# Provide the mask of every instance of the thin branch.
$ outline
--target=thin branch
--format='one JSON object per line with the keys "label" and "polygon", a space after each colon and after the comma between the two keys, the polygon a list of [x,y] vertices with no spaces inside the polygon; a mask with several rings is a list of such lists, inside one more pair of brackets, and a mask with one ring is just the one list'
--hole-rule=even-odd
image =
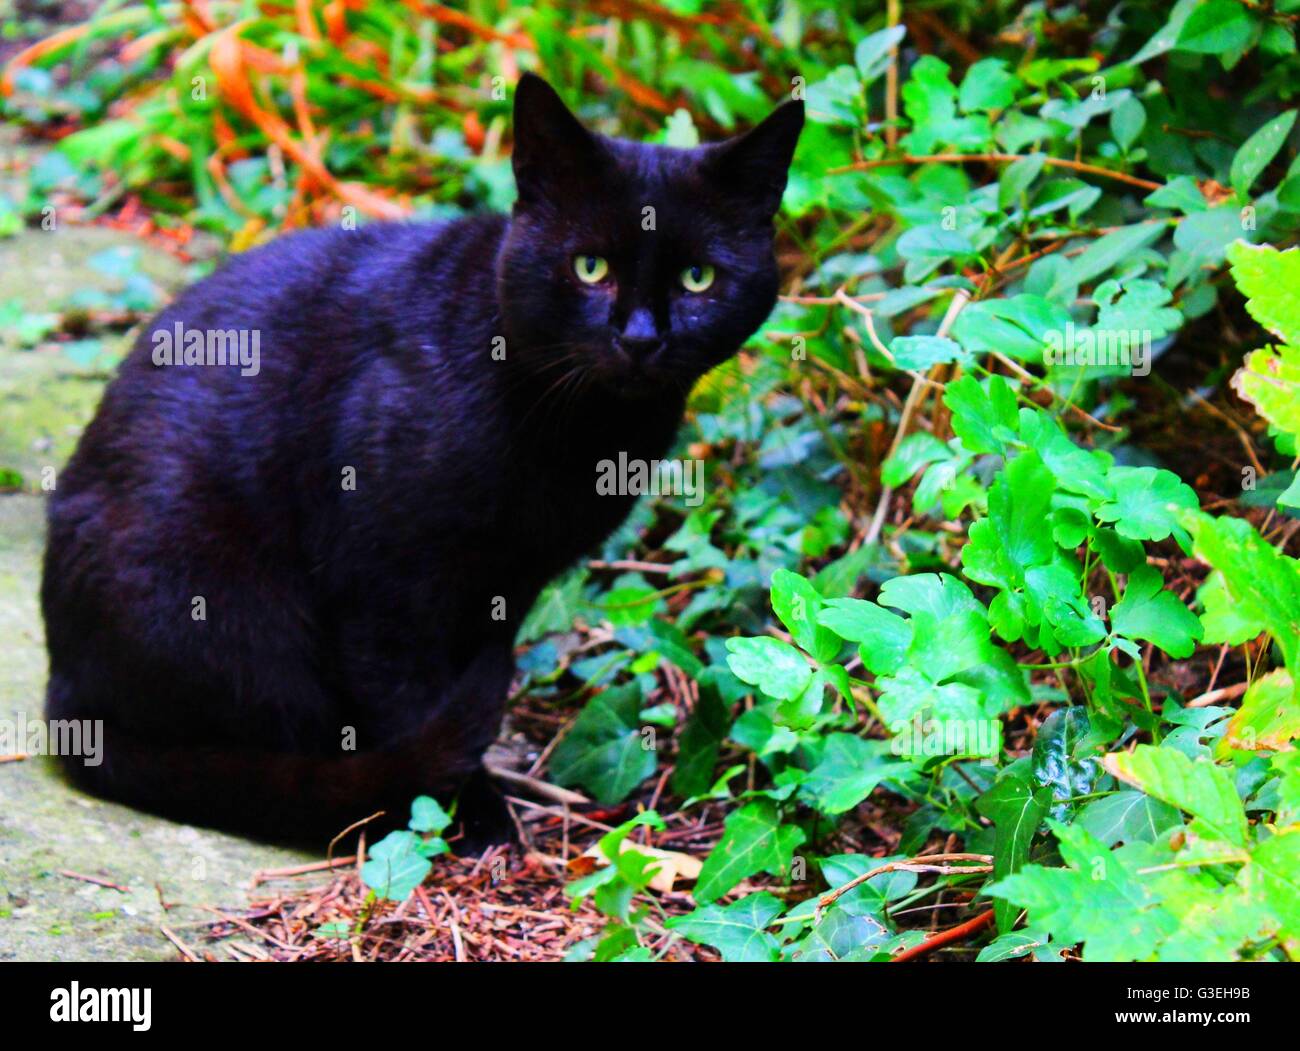
{"label": "thin branch", "polygon": [[[831,905],[841,896],[877,875],[895,871],[932,872],[943,874],[978,873],[992,872],[992,855],[968,853],[942,853],[931,855],[924,855],[910,860],[890,862],[876,867],[823,894],[818,900],[815,915],[820,916],[821,911]],[[972,861],[983,863],[978,865],[953,867],[935,862]]]}
{"label": "thin branch", "polygon": [[[946,153],[919,156],[911,155],[857,162],[828,170],[827,174],[838,174],[892,166],[934,163],[1010,163],[1023,159],[1024,155],[999,153],[968,154]],[[1046,165],[1111,179],[1151,191],[1161,189],[1164,184],[1083,162],[1049,156],[1043,159]]]}

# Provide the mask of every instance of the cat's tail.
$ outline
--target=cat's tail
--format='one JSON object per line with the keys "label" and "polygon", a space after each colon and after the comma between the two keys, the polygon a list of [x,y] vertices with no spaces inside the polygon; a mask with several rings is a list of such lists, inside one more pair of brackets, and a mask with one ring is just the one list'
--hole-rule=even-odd
{"label": "cat's tail", "polygon": [[159,746],[134,737],[107,721],[98,724],[99,763],[91,756],[63,756],[63,763],[70,780],[85,791],[174,820],[281,841],[323,846],[351,825],[383,811],[383,815],[367,824],[368,832],[403,825],[412,799],[421,793],[441,796],[457,790],[480,767],[480,753],[459,748],[444,721],[435,718],[409,739],[388,749],[324,757],[204,747]]}
{"label": "cat's tail", "polygon": [[[61,757],[70,781],[87,792],[174,820],[323,849],[337,834],[383,810],[384,815],[364,825],[372,843],[377,832],[405,825],[412,799],[424,793],[444,798],[471,782],[485,781],[480,760],[500,721],[483,718],[484,710],[503,705],[510,674],[502,684],[495,673],[466,679],[492,691],[472,698],[459,696],[432,714],[416,732],[386,748],[328,757],[219,747],[162,745],[129,734],[111,719],[98,720],[82,736],[96,747]],[[51,717],[72,718],[71,705],[55,703],[56,683],[51,682]]]}

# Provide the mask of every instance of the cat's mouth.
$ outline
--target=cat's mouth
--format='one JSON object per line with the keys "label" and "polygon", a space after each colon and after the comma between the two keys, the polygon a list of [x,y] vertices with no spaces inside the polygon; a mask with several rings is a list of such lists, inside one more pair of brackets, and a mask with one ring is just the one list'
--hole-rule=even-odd
{"label": "cat's mouth", "polygon": [[661,348],[650,354],[631,354],[615,344],[591,366],[592,377],[601,387],[621,397],[632,398],[651,397],[677,382],[677,378],[672,370],[670,357],[666,349]]}

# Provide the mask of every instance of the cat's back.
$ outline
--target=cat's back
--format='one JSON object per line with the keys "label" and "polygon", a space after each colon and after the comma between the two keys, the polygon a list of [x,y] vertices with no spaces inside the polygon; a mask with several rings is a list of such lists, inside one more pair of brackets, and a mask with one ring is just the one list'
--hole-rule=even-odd
{"label": "cat's back", "polygon": [[85,498],[120,505],[123,499],[159,510],[234,499],[243,504],[290,498],[282,483],[353,433],[375,430],[373,415],[381,407],[400,421],[411,404],[427,405],[439,392],[417,389],[430,383],[459,386],[463,350],[449,337],[489,323],[495,311],[493,268],[496,248],[507,221],[504,216],[486,216],[440,223],[389,223],[296,232],[234,257],[180,295],[144,327],[64,471],[50,511],[57,521],[66,501],[75,519],[83,516]]}

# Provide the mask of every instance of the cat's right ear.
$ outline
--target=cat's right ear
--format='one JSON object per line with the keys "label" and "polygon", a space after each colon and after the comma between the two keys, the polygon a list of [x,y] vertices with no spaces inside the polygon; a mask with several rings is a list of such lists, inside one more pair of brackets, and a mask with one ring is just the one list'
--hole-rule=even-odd
{"label": "cat's right ear", "polygon": [[514,103],[514,143],[512,165],[520,202],[526,205],[545,199],[562,200],[591,178],[601,163],[602,151],[597,138],[583,126],[569,110],[554,89],[542,78],[532,73],[524,73],[517,86]]}

